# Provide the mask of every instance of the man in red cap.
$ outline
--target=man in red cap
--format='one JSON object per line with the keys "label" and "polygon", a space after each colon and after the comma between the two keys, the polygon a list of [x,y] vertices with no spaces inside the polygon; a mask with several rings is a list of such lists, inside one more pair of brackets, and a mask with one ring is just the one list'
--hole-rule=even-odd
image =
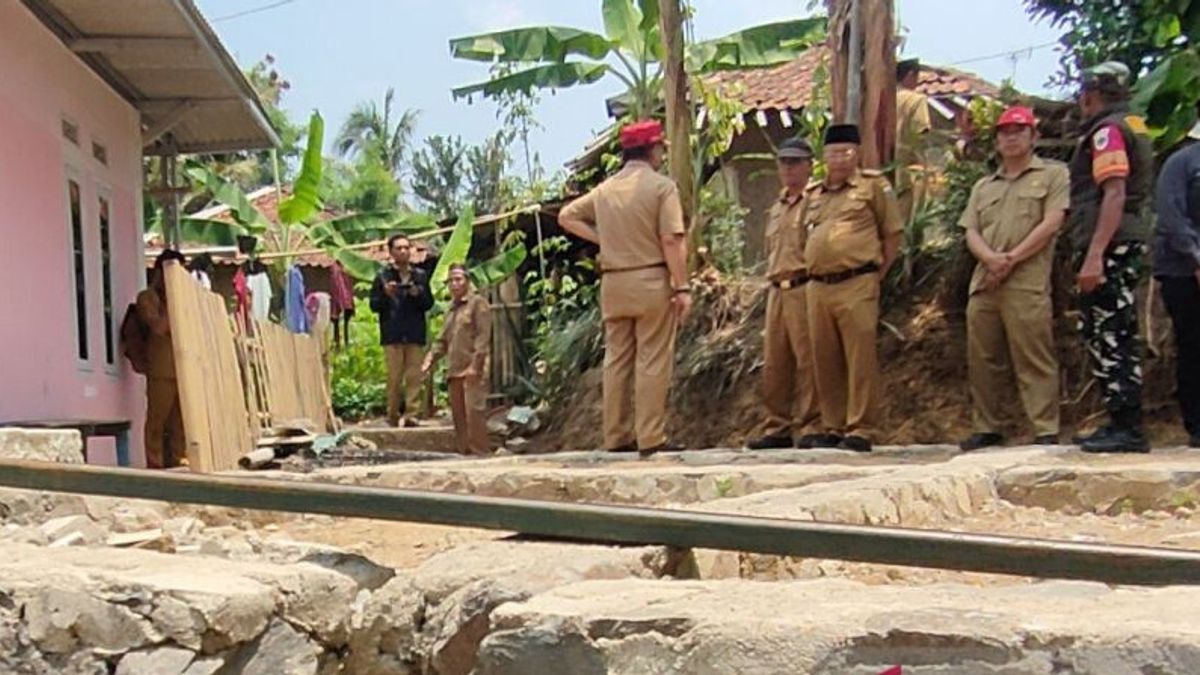
{"label": "man in red cap", "polygon": [[[675,182],[658,172],[664,161],[663,128],[656,120],[628,124],[620,133],[624,167],[592,191],[563,208],[558,223],[570,233],[599,245],[598,268],[602,276],[600,302],[605,331],[605,356],[603,382],[605,450],[621,452],[635,451],[648,455],[669,448],[665,432],[665,410],[674,361],[674,341],[677,324],[689,313],[692,304],[687,275],[687,248],[681,202]],[[626,393],[632,388],[634,394],[632,402]]]}
{"label": "man in red cap", "polygon": [[996,172],[977,181],[960,219],[969,249],[978,261],[970,285],[967,312],[969,383],[974,406],[974,433],[960,444],[965,451],[1003,444],[1002,428],[1004,401],[1000,394],[1010,372],[1014,373],[1023,406],[1034,428],[1035,445],[1057,445],[1059,428],[1059,367],[1054,344],[1050,279],[1056,238],[1064,222],[1069,202],[1069,173],[1065,164],[1035,156],[1036,122],[1032,109],[1016,106],[1004,111],[996,125],[996,148],[1002,164]]}

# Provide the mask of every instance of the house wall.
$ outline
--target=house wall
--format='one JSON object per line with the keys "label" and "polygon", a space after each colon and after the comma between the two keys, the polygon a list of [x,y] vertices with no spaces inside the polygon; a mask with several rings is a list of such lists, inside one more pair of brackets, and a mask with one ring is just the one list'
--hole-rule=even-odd
{"label": "house wall", "polygon": [[750,210],[745,219],[744,246],[744,259],[749,266],[765,260],[765,230],[767,214],[773,202],[777,199],[780,188],[773,159],[746,159],[743,155],[773,154],[774,150],[772,143],[776,145],[795,133],[795,128],[787,129],[782,126],[777,115],[771,113],[768,117],[769,125],[765,128],[760,128],[752,117],[747,120],[746,130],[735,138],[725,159],[726,165],[734,168],[737,178],[737,192],[740,204]]}
{"label": "house wall", "polygon": [[[17,1],[0,3],[0,182],[0,237],[4,252],[0,273],[0,344],[4,371],[0,383],[0,421],[42,418],[126,419],[133,422],[132,457],[135,464],[142,464],[143,382],[128,367],[117,345],[120,320],[142,284],[140,123],[136,111],[93,73]],[[74,267],[67,184],[69,176],[78,181],[81,193],[84,252],[88,359],[78,358]],[[106,364],[99,208],[101,196],[109,198],[112,266],[112,330],[116,364]],[[97,438],[90,443],[89,461],[113,464],[116,455],[111,441]],[[61,121],[65,118],[78,128],[78,147],[65,139]],[[93,142],[103,145],[107,152],[107,166],[93,157]]]}

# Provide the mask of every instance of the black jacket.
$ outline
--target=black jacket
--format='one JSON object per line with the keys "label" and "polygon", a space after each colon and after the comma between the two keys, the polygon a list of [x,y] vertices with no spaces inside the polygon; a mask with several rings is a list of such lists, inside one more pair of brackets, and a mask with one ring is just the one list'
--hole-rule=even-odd
{"label": "black jacket", "polygon": [[373,283],[370,296],[370,308],[379,315],[381,341],[382,345],[403,344],[426,345],[426,313],[433,305],[433,299],[430,288],[427,273],[414,266],[410,267],[410,282],[417,288],[414,296],[409,289],[402,287],[397,297],[389,297],[384,289],[386,283],[390,281],[401,282],[400,272],[390,264],[378,274]]}

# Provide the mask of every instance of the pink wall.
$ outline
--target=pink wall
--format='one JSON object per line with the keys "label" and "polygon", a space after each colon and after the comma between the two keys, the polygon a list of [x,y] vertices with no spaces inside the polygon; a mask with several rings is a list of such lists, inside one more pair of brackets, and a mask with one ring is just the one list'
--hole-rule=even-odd
{"label": "pink wall", "polygon": [[[0,2],[0,157],[0,387],[0,421],[24,418],[109,418],[133,420],[132,453],[134,464],[142,464],[141,426],[144,414],[143,384],[116,351],[117,366],[106,366],[98,197],[110,197],[114,340],[126,306],[132,302],[142,283],[140,123],[137,112],[100,79],[18,2]],[[73,266],[67,192],[68,175],[76,178],[82,190],[89,360],[78,360]],[[112,442],[94,440],[90,445],[92,462],[113,463]],[[79,127],[79,147],[64,140],[61,121],[64,117]],[[93,141],[107,148],[107,167],[92,157]]]}

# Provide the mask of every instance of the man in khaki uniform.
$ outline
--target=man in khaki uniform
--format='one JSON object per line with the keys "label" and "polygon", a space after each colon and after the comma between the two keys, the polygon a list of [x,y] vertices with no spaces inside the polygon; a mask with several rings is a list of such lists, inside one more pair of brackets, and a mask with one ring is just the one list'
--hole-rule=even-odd
{"label": "man in khaki uniform", "polygon": [[818,394],[824,431],[819,447],[837,447],[869,453],[879,420],[879,378],[876,349],[880,283],[895,259],[903,229],[893,188],[878,171],[859,170],[860,133],[856,125],[831,125],[826,131],[824,155],[828,168],[825,180],[808,188],[806,224],[808,231],[805,253],[809,274],[807,306]]}
{"label": "man in khaki uniform", "polygon": [[915,209],[920,207],[923,199],[925,157],[921,154],[932,126],[928,97],[917,91],[921,63],[916,58],[897,63],[897,123],[895,165],[901,217],[907,219],[912,217]]}
{"label": "man in khaki uniform", "polygon": [[766,231],[768,261],[767,276],[769,282],[764,339],[763,395],[767,416],[765,436],[747,443],[750,449],[809,447],[820,440],[816,434],[820,413],[817,403],[806,308],[807,269],[803,258],[806,233],[803,220],[805,188],[811,176],[813,152],[807,142],[794,137],[783,142],[777,153],[777,167],[782,188],[779,199],[771,206]]}
{"label": "man in khaki uniform", "polygon": [[[681,203],[676,185],[658,172],[665,158],[661,123],[648,121],[627,125],[620,134],[625,166],[618,173],[561,211],[558,223],[570,233],[599,245],[599,269],[602,276],[600,302],[605,331],[605,355],[603,384],[605,449],[618,452],[640,451],[644,456],[675,447],[668,444],[665,429],[665,410],[674,361],[675,328],[691,309],[690,287],[687,282],[687,249]],[[633,400],[627,395],[632,384]]]}
{"label": "man in khaki uniform", "polygon": [[486,380],[491,341],[491,320],[489,304],[485,298],[472,292],[466,268],[460,264],[450,265],[448,285],[453,303],[445,318],[442,332],[422,366],[422,372],[427,375],[436,360],[446,355],[449,397],[459,452],[478,455],[489,454],[490,448],[486,420]]}
{"label": "man in khaki uniform", "polygon": [[137,317],[146,328],[147,344],[146,378],[147,410],[144,433],[145,454],[147,467],[157,469],[178,466],[184,455],[185,442],[167,302],[164,269],[167,263],[173,261],[183,264],[184,256],[176,251],[167,248],[155,260],[150,287],[140,292],[136,299]]}
{"label": "man in khaki uniform", "polygon": [[1005,111],[997,122],[997,150],[1003,164],[998,171],[977,181],[959,223],[965,228],[967,245],[978,262],[971,281],[967,315],[969,380],[974,407],[975,433],[961,443],[961,448],[968,451],[1002,444],[1003,399],[998,394],[1011,370],[1015,375],[1023,406],[1034,427],[1036,445],[1053,445],[1059,441],[1059,366],[1054,345],[1050,279],[1055,241],[1069,206],[1069,172],[1064,164],[1035,157],[1036,121],[1030,108],[1014,107]]}

